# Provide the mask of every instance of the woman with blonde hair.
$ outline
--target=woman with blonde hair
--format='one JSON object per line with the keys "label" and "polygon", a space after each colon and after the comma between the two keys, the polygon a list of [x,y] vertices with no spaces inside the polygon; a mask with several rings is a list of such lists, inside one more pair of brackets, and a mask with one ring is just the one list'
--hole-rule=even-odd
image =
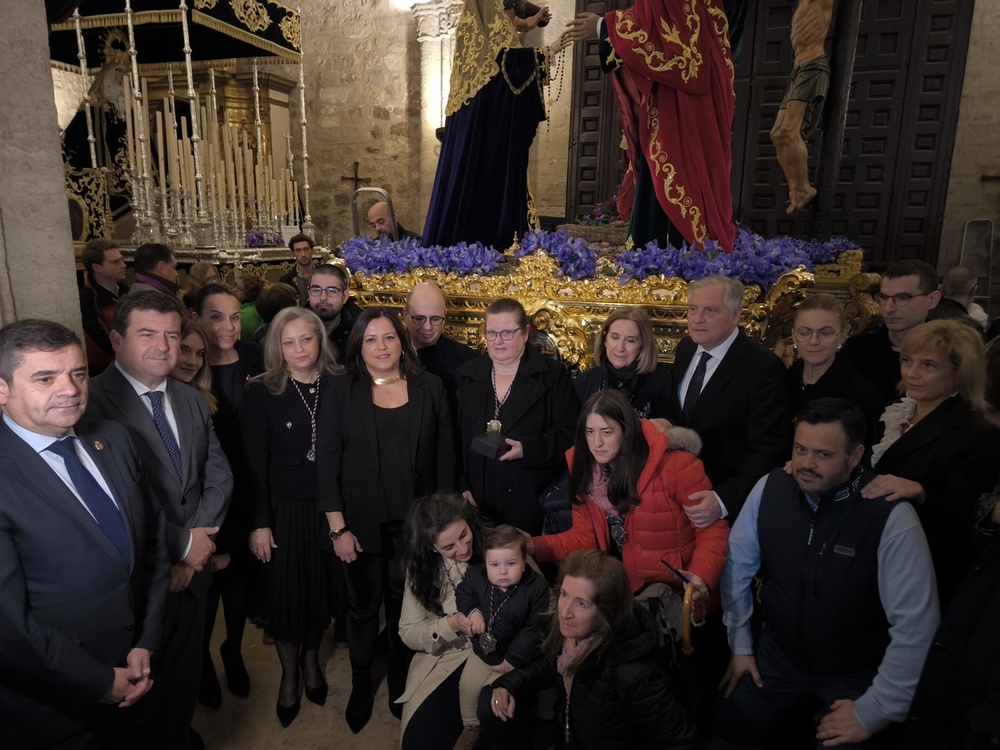
{"label": "woman with blonde hair", "polygon": [[986,369],[983,340],[973,328],[953,320],[938,320],[919,325],[908,334],[900,350],[903,398],[884,409],[872,448],[871,465],[879,475],[861,491],[867,498],[906,499],[915,504],[927,537],[936,568],[941,605],[943,609],[977,555],[975,522],[978,498],[997,484],[1000,452],[1000,429],[984,419]]}
{"label": "woman with blonde hair", "polygon": [[320,418],[337,404],[330,398],[332,376],[339,372],[321,321],[310,309],[297,307],[284,309],[275,316],[264,345],[264,373],[250,381],[240,418],[247,466],[252,481],[250,551],[264,564],[264,615],[282,666],[276,711],[282,726],[289,726],[300,710],[300,689],[313,702],[323,706],[329,689],[317,654],[322,634],[329,622],[333,556],[324,550],[327,522],[318,505],[318,485],[315,446],[319,430],[337,422]]}
{"label": "woman with blonde hair", "polygon": [[635,408],[638,417],[646,419],[663,418],[668,414],[671,397],[669,370],[658,367],[656,342],[648,315],[640,307],[622,307],[613,311],[604,322],[596,339],[594,351],[595,367],[577,375],[573,386],[581,404],[596,392],[611,389],[623,392]]}

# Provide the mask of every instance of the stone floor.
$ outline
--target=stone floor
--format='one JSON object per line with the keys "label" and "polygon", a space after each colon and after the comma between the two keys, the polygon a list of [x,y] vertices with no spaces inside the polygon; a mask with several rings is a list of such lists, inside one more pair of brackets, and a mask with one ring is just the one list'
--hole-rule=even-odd
{"label": "stone floor", "polygon": [[222,708],[214,710],[198,705],[193,726],[201,735],[208,750],[273,750],[277,748],[294,748],[305,750],[336,748],[340,750],[390,750],[398,746],[399,722],[388,710],[386,684],[383,680],[376,697],[372,719],[360,734],[354,735],[347,726],[343,716],[351,687],[347,645],[334,645],[332,628],[327,630],[321,649],[321,657],[330,689],[326,705],[321,707],[302,699],[301,713],[287,729],[282,727],[275,714],[280,667],[274,646],[262,644],[262,632],[248,623],[243,644],[244,659],[251,678],[251,692],[247,699],[238,698],[227,691],[218,648],[223,639],[221,618],[213,635],[212,653],[223,689]]}

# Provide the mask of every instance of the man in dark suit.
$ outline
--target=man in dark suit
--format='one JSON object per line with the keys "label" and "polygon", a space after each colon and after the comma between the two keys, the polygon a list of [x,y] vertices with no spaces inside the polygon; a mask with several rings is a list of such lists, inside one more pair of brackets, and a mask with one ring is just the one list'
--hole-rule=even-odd
{"label": "man in dark suit", "polygon": [[689,284],[688,311],[688,335],[678,344],[674,364],[670,422],[696,430],[703,440],[703,449],[700,455],[714,489],[691,495],[698,505],[683,507],[694,525],[704,528],[722,516],[734,521],[751,489],[759,477],[784,462],[787,451],[789,421],[784,368],[778,357],[761,345],[747,338],[738,328],[742,310],[742,285],[739,281],[719,276],[709,276]]}
{"label": "man in dark suit", "polygon": [[224,519],[233,484],[232,473],[214,432],[207,404],[197,390],[167,377],[177,361],[184,308],[175,297],[152,291],[129,294],[117,304],[112,324],[111,340],[116,353],[116,363],[91,381],[89,414],[118,421],[128,427],[138,447],[144,467],[143,482],[164,511],[171,568],[164,626],[164,646],[153,666],[156,685],[149,698],[150,713],[144,725],[146,743],[185,750],[195,737],[190,728],[199,689],[206,591],[211,582],[209,561],[215,548],[212,538]]}
{"label": "man in dark suit", "polygon": [[140,459],[127,431],[113,422],[80,422],[88,400],[87,366],[81,343],[73,332],[57,323],[26,319],[0,329],[0,403],[4,412],[0,425],[0,748],[93,748],[118,747],[114,735],[120,708],[130,708],[150,690],[150,655],[160,644],[168,575],[162,514],[137,483]]}
{"label": "man in dark suit", "polygon": [[[445,335],[444,328],[446,321],[446,301],[440,286],[434,282],[421,282],[413,287],[407,297],[403,315],[403,320],[419,359],[425,370],[441,378],[450,399],[454,398],[456,383],[456,371],[460,365],[477,357],[477,351]],[[453,414],[455,406],[452,402]]]}

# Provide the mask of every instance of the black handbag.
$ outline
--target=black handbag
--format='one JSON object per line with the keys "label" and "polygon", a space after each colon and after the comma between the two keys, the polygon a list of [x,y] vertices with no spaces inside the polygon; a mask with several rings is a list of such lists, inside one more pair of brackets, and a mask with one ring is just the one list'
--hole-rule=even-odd
{"label": "black handbag", "polygon": [[543,491],[539,497],[539,508],[543,515],[543,534],[547,535],[559,533],[569,530],[572,526],[572,500],[569,493],[570,472],[566,471]]}

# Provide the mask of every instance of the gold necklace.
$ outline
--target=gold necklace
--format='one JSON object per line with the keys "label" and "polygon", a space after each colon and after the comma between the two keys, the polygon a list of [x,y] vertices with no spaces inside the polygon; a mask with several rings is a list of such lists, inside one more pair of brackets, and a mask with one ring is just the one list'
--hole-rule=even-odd
{"label": "gold necklace", "polygon": [[387,378],[379,378],[373,377],[372,379],[374,384],[378,386],[390,385],[402,381],[402,374],[397,374]]}

